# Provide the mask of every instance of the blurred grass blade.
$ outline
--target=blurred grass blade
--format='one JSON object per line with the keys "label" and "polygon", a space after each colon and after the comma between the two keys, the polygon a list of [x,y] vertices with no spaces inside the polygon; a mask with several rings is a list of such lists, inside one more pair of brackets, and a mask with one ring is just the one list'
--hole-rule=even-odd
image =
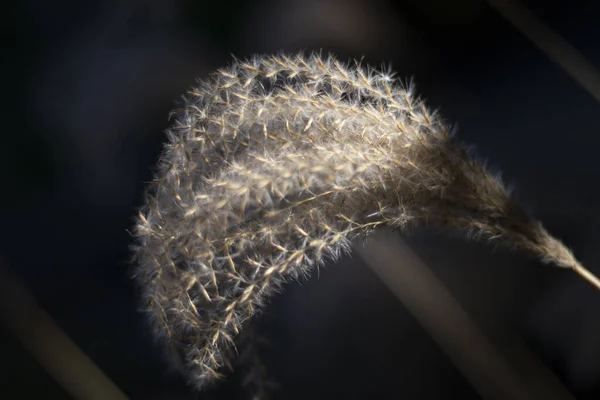
{"label": "blurred grass blade", "polygon": [[396,296],[425,329],[467,379],[483,399],[511,399],[515,400],[536,399],[554,400],[574,398],[553,374],[531,354],[523,351],[523,344],[512,346],[505,354],[513,354],[513,363],[497,347],[424,263],[404,242],[397,234],[386,230],[381,230],[368,240],[367,245],[355,245],[355,249],[364,261]]}
{"label": "blurred grass blade", "polygon": [[47,313],[38,306],[34,298],[22,284],[4,267],[0,265],[0,320],[17,339],[21,342],[24,347],[59,384],[76,400],[128,400],[120,390],[93,362],[57,325]]}
{"label": "blurred grass blade", "polygon": [[545,53],[591,94],[596,100],[600,101],[600,74],[596,68],[577,50],[558,34],[545,25],[532,13],[516,1],[494,0],[487,0],[492,7],[541,50]]}

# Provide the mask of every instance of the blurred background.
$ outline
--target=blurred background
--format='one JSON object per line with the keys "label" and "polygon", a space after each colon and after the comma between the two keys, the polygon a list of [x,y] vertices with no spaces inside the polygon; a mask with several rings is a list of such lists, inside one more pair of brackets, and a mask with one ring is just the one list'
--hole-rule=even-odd
{"label": "blurred background", "polygon": [[[250,1],[110,0],[101,2],[25,0],[19,3],[18,18],[5,17],[4,130],[2,141],[2,266],[16,273],[60,327],[130,399],[244,398],[236,375],[210,392],[197,397],[162,359],[137,308],[137,298],[130,276],[131,223],[161,149],[170,110],[183,92],[213,70],[230,62],[232,54],[243,59],[253,54],[323,48],[344,59],[364,57],[365,62],[377,66],[390,64],[400,77],[413,77],[420,94],[458,128],[458,138],[475,146],[518,192],[520,197],[556,236],[564,240],[587,268],[600,275],[599,230],[600,178],[600,103],[484,0],[260,0]],[[256,326],[270,343],[263,353],[263,361],[280,387],[273,399],[479,398],[473,388],[408,311],[358,257],[346,257],[303,283],[291,285],[274,300]],[[504,330],[516,333],[577,399],[600,399],[600,294],[574,274],[543,265],[523,255],[463,241],[456,237],[423,231],[406,239],[471,314],[501,339]],[[600,68],[600,3],[593,1],[535,1],[519,2]],[[4,326],[0,325],[0,398],[70,398]]]}

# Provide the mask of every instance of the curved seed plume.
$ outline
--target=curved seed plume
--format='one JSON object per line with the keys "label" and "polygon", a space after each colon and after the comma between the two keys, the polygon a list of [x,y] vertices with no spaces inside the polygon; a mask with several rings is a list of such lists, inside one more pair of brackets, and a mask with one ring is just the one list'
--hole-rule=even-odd
{"label": "curved seed plume", "polygon": [[331,56],[309,55],[280,55],[235,62],[186,94],[182,108],[175,112],[174,123],[154,181],[149,187],[147,201],[137,218],[135,255],[137,263],[136,279],[142,287],[147,312],[159,336],[165,338],[172,355],[185,369],[192,383],[200,389],[217,379],[227,362],[225,355],[243,323],[263,306],[268,296],[279,289],[286,281],[308,275],[313,267],[348,251],[352,239],[366,235],[381,225],[402,228],[415,223],[430,222],[459,230],[473,238],[489,238],[534,253],[546,262],[577,270],[581,267],[568,249],[518,206],[502,183],[452,139],[447,126],[415,96],[412,86],[402,86],[389,74],[356,64],[346,65]]}

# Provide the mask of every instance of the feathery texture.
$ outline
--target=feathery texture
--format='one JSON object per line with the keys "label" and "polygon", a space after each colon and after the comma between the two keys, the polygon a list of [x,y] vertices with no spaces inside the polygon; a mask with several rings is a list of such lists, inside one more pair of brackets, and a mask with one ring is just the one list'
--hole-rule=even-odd
{"label": "feathery texture", "polygon": [[566,247],[547,233],[541,224],[521,210],[506,188],[449,135],[448,126],[415,95],[412,86],[403,86],[390,74],[356,64],[346,66],[331,55],[259,56],[246,61],[236,61],[187,93],[168,133],[169,140],[135,227],[136,278],[142,288],[147,312],[158,335],[164,339],[174,359],[184,367],[192,383],[199,389],[219,378],[227,361],[226,355],[243,323],[259,310],[269,296],[291,279],[307,276],[314,267],[349,250],[351,241],[383,225],[399,228],[427,221],[457,229],[471,237],[492,239],[534,253],[544,261],[568,268],[580,268]]}
{"label": "feathery texture", "polygon": [[248,399],[255,400],[266,400],[270,399],[279,386],[271,377],[268,370],[263,362],[260,354],[261,348],[270,344],[264,337],[259,334],[256,328],[252,323],[248,326],[244,326],[240,333],[236,339],[235,348],[231,348],[229,357],[234,358],[233,366],[241,370],[241,385]]}

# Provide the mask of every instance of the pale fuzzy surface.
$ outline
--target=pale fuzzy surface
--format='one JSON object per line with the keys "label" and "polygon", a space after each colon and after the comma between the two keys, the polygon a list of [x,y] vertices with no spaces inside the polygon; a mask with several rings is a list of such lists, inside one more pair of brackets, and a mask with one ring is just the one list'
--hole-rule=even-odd
{"label": "pale fuzzy surface", "polygon": [[523,213],[504,186],[450,137],[448,127],[416,97],[412,86],[401,85],[389,71],[381,72],[356,64],[346,65],[331,56],[298,54],[257,57],[244,61],[237,61],[187,93],[181,109],[176,110],[168,142],[136,226],[136,278],[143,290],[144,303],[157,335],[163,338],[174,360],[185,369],[191,382],[200,389],[215,380],[229,363],[226,355],[243,323],[263,306],[267,298],[287,281],[307,276],[313,267],[348,251],[353,237],[364,236],[382,224],[399,229],[418,222],[432,222],[458,229],[472,237],[501,239],[504,243],[532,251],[546,260],[568,266],[560,242],[551,242],[559,247],[547,250],[548,235],[539,223]]}

